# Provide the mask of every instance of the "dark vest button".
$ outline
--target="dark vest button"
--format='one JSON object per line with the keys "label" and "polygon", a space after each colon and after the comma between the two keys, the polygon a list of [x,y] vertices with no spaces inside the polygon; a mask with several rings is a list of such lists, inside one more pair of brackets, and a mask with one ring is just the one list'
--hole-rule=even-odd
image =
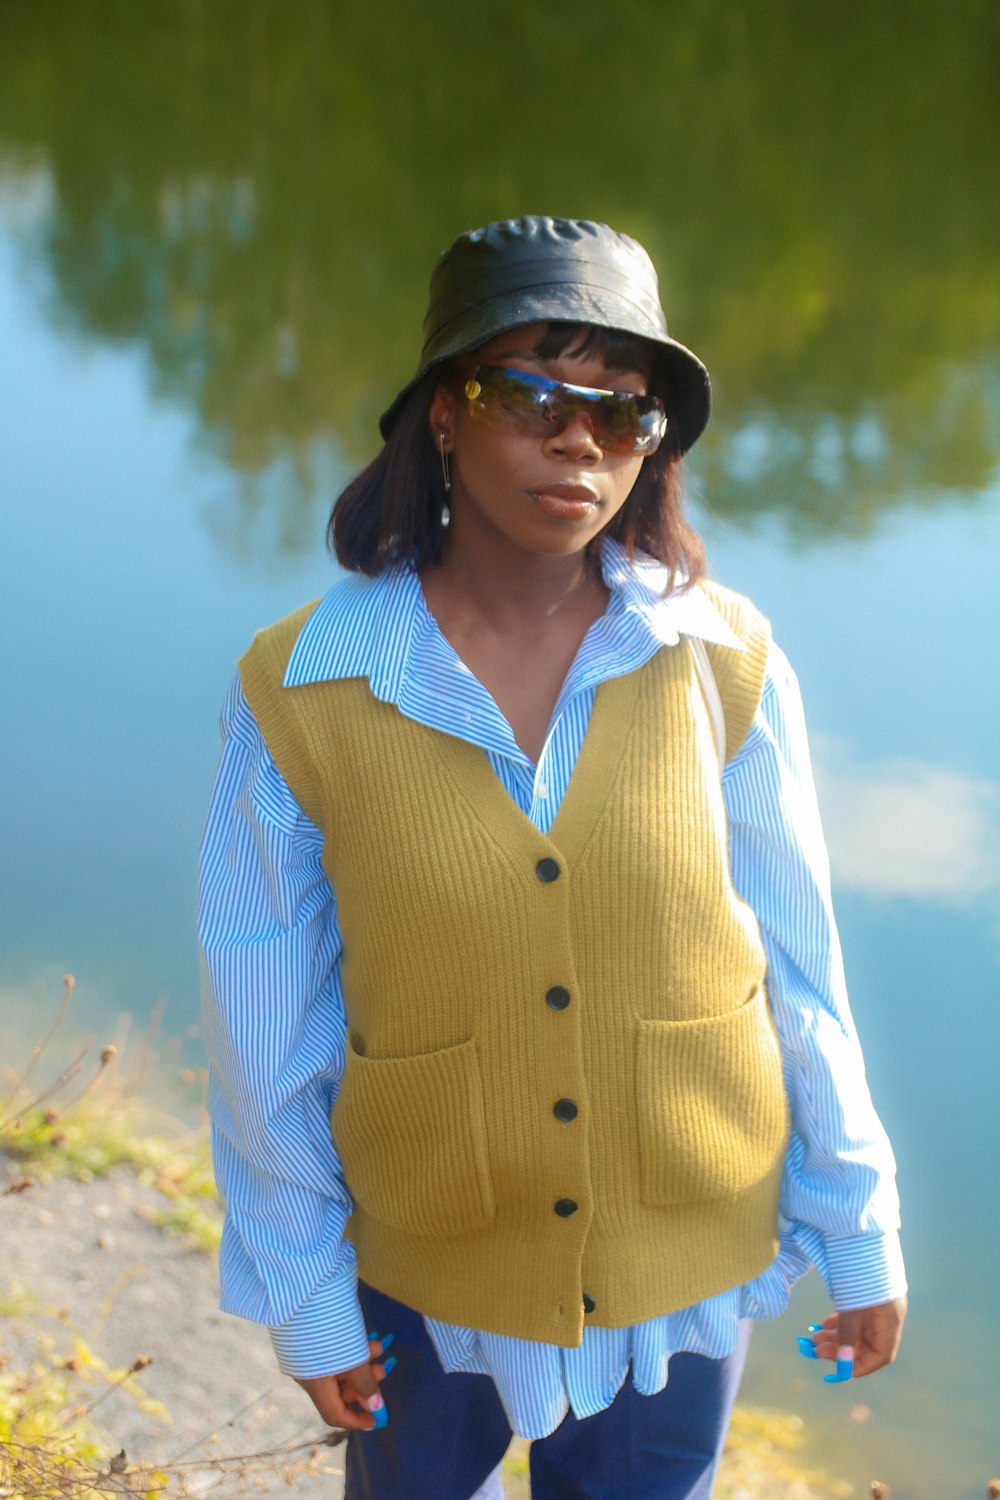
{"label": "dark vest button", "polygon": [[578,1113],[578,1108],[576,1104],[573,1100],[566,1098],[562,1098],[557,1100],[553,1107],[553,1112],[558,1120],[565,1122],[569,1122],[575,1119]]}
{"label": "dark vest button", "polygon": [[536,875],[542,882],[547,883],[555,881],[561,873],[559,864],[556,860],[547,857],[538,861],[536,865]]}
{"label": "dark vest button", "polygon": [[546,993],[546,1003],[554,1010],[563,1010],[569,1005],[571,996],[563,986],[553,986]]}
{"label": "dark vest button", "polygon": [[590,1294],[584,1292],[582,1300],[583,1309],[585,1314],[592,1314],[596,1309],[596,1302]]}
{"label": "dark vest button", "polygon": [[560,1199],[554,1204],[555,1213],[561,1217],[568,1217],[577,1211],[578,1205],[574,1200],[568,1199]]}

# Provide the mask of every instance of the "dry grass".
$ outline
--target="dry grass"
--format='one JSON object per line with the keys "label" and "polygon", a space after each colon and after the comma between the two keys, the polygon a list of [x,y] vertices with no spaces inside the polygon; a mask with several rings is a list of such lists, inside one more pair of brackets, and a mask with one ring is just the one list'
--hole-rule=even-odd
{"label": "dry grass", "polygon": [[[75,981],[66,974],[62,1002],[44,1041],[32,1048],[27,1064],[19,1071],[0,1074],[0,1152],[20,1170],[5,1191],[18,1192],[57,1176],[70,1176],[87,1183],[123,1164],[134,1170],[140,1181],[157,1189],[165,1199],[162,1211],[154,1215],[154,1222],[210,1252],[219,1246],[222,1220],[211,1165],[206,1122],[190,1128],[157,1102],[164,1090],[150,1086],[154,1050],[148,1037],[136,1050],[136,1057],[126,1066],[119,1044],[87,1042],[52,1079],[36,1084],[38,1069],[61,1029],[73,997]],[[189,1093],[203,1084],[203,1077],[188,1069],[177,1074],[177,1085]]]}

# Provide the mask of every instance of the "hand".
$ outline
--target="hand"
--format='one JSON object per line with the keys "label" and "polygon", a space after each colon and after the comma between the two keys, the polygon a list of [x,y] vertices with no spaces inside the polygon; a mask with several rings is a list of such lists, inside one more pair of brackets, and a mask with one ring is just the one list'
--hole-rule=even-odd
{"label": "hand", "polygon": [[[369,1360],[345,1371],[319,1377],[295,1378],[310,1397],[320,1415],[329,1426],[352,1430],[367,1431],[386,1424],[388,1417],[378,1386],[385,1376],[388,1368],[379,1360],[385,1350],[380,1340],[369,1340]],[[385,1414],[381,1419],[372,1414],[377,1411]]]}
{"label": "hand", "polygon": [[906,1297],[867,1308],[843,1311],[829,1315],[822,1324],[810,1329],[811,1340],[800,1340],[800,1347],[811,1341],[816,1357],[836,1361],[839,1348],[849,1347],[854,1350],[853,1377],[858,1378],[868,1375],[893,1362],[898,1351],[907,1310]]}

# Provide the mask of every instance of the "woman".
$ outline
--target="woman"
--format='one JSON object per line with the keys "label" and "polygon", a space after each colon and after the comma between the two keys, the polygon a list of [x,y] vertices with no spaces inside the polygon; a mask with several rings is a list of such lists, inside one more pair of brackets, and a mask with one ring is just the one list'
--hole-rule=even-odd
{"label": "woman", "polygon": [[668,336],[652,264],[635,241],[590,222],[525,217],[462,235],[434,270],[420,369],[381,420],[386,447],[334,505],[330,539],[348,575],[322,600],[259,635],[243,660],[224,715],[225,746],[203,852],[202,934],[217,1173],[229,1209],[222,1251],[224,1307],[269,1325],[282,1368],[304,1385],[326,1422],[349,1429],[347,1496],[449,1500],[500,1494],[497,1467],[513,1430],[530,1438],[533,1496],[707,1498],[745,1355],[749,1318],[775,1316],[809,1263],[820,1268],[837,1309],[799,1341],[803,1354],[837,1361],[835,1379],[866,1375],[894,1359],[906,1308],[891,1153],[871,1105],[844,988],[796,685],[762,618],[749,602],[705,580],[702,544],[681,515],[681,460],[709,419],[709,380],[700,360]]}

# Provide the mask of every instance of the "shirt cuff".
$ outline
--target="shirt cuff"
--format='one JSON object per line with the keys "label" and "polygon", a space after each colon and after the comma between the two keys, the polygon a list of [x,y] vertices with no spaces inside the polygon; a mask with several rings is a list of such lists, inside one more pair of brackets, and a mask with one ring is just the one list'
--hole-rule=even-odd
{"label": "shirt cuff", "polygon": [[323,1282],[284,1324],[268,1327],[279,1367],[284,1374],[297,1378],[312,1378],[342,1372],[368,1360],[369,1352],[364,1319],[357,1295],[357,1278],[353,1254],[348,1265]]}
{"label": "shirt cuff", "polygon": [[900,1298],[906,1294],[907,1285],[898,1233],[890,1231],[885,1234],[824,1239],[826,1258],[824,1277],[834,1307],[839,1311],[871,1307]]}

